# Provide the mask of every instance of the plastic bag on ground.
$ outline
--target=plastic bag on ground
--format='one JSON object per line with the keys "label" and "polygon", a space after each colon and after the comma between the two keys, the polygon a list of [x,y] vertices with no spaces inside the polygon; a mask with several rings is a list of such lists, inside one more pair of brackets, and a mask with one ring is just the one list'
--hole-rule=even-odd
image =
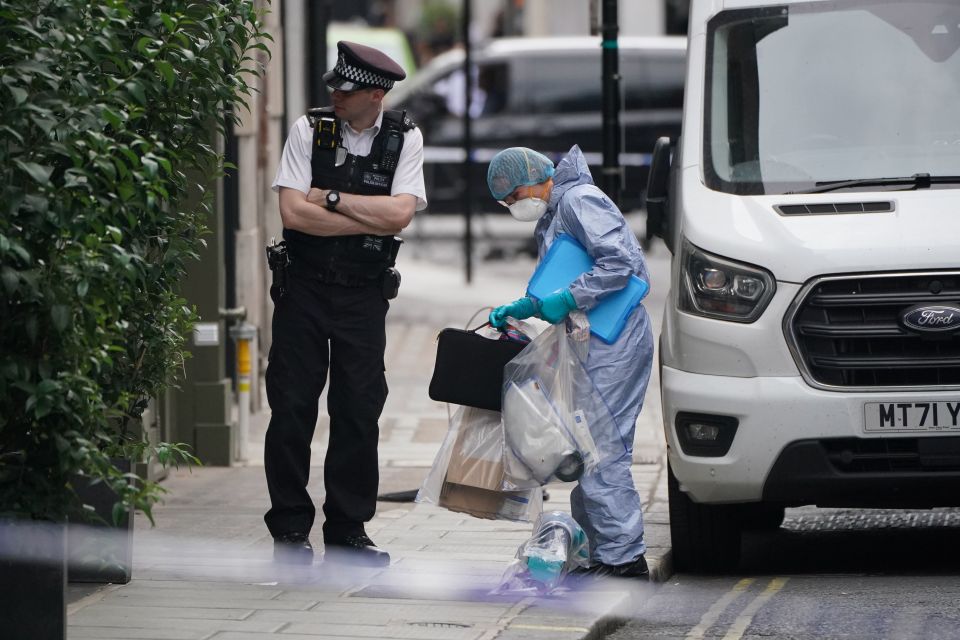
{"label": "plastic bag on ground", "polygon": [[494,592],[500,594],[548,595],[562,586],[563,580],[569,571],[577,567],[585,567],[590,563],[587,538],[583,530],[569,514],[558,511],[542,513],[534,524],[533,535],[519,547],[515,558],[505,571],[500,583]]}

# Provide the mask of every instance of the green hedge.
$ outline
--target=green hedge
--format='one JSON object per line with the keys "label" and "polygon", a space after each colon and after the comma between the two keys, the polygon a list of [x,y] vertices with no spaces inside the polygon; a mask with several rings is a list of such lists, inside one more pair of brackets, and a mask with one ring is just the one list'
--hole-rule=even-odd
{"label": "green hedge", "polygon": [[[0,357],[0,516],[60,519],[78,507],[69,480],[77,474],[102,479],[121,492],[125,503],[149,514],[162,489],[153,483],[136,481],[130,486],[108,461],[122,449],[143,449],[138,421],[148,399],[160,393],[182,367],[185,338],[195,317],[176,290],[187,264],[202,250],[205,218],[214,181],[222,174],[222,157],[214,148],[215,135],[250,91],[250,53],[266,38],[253,0],[0,0]],[[185,456],[179,447],[165,445],[153,453],[168,463]]]}

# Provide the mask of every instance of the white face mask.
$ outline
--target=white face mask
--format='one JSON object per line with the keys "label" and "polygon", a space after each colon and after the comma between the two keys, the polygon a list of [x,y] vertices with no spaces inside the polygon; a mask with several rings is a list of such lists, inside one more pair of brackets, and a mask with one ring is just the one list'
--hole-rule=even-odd
{"label": "white face mask", "polygon": [[526,222],[535,221],[542,217],[546,211],[548,206],[547,202],[539,198],[530,197],[522,199],[508,206],[509,212],[516,220]]}

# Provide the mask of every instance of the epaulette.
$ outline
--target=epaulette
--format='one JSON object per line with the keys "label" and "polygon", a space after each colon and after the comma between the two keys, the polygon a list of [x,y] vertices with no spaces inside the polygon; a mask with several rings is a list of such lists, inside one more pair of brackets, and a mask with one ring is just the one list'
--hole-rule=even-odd
{"label": "epaulette", "polygon": [[407,115],[406,111],[388,110],[384,112],[384,120],[391,126],[398,128],[403,132],[409,131],[417,126],[415,122]]}

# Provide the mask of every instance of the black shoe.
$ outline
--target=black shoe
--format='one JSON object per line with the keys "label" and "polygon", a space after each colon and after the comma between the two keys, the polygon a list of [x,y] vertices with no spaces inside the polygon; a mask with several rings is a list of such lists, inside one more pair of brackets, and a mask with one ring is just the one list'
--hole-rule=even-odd
{"label": "black shoe", "polygon": [[378,567],[387,566],[391,563],[389,553],[377,547],[366,534],[354,536],[348,536],[325,539],[325,559],[332,561],[339,561],[344,563],[370,567]]}
{"label": "black shoe", "polygon": [[619,565],[610,565],[602,563],[598,563],[594,564],[589,567],[578,567],[572,570],[569,574],[579,578],[606,578],[610,577],[619,578],[635,578],[644,580],[648,578],[649,572],[645,557],[642,555],[631,562]]}
{"label": "black shoe", "polygon": [[613,567],[613,576],[623,578],[632,578],[647,579],[649,576],[649,571],[645,556],[641,555],[631,562],[621,565],[617,565]]}
{"label": "black shoe", "polygon": [[274,538],[274,561],[283,564],[295,564],[308,565],[313,563],[313,549],[307,534],[299,533],[287,533]]}

